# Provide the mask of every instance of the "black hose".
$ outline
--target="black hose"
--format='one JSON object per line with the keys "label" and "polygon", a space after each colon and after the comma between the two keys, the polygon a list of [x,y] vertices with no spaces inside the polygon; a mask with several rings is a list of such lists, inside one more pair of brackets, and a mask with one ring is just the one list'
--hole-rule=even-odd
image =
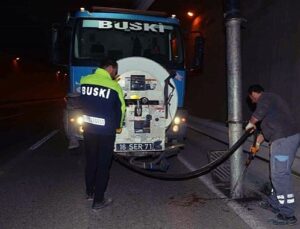
{"label": "black hose", "polygon": [[223,155],[215,160],[209,163],[197,170],[190,172],[189,172],[182,174],[174,174],[158,173],[154,173],[137,167],[130,164],[121,156],[115,155],[115,159],[122,165],[138,173],[152,178],[164,180],[185,180],[195,178],[206,174],[212,170],[214,169],[225,161],[243,144],[252,133],[252,129],[247,131],[242,135],[242,136],[228,151],[228,152]]}

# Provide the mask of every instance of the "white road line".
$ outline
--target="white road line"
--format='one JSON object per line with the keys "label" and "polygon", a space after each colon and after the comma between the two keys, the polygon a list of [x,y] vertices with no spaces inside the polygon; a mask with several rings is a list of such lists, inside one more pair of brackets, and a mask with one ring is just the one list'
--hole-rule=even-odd
{"label": "white road line", "polygon": [[28,149],[30,150],[34,150],[41,146],[43,144],[56,134],[60,131],[58,129],[53,131],[52,132],[42,139],[37,142]]}
{"label": "white road line", "polygon": [[[267,225],[261,222],[253,215],[246,209],[235,201],[233,200],[228,199],[224,194],[215,187],[210,178],[207,177],[207,175],[205,176],[201,176],[197,178],[203,183],[214,193],[220,198],[225,199],[226,204],[252,229],[264,229],[268,228]],[[187,161],[184,159],[179,155],[178,157],[181,162],[190,170],[193,171],[197,169]]]}

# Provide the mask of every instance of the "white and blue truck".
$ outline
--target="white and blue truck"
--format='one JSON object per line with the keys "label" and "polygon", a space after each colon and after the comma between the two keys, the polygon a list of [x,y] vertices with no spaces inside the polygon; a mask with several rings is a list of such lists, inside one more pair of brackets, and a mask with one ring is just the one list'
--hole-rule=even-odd
{"label": "white and blue truck", "polygon": [[[66,24],[61,27],[54,27],[52,34],[52,56],[54,64],[62,64],[67,66],[69,78],[69,94],[80,93],[80,77],[93,73],[103,59],[109,57],[117,60],[119,67],[119,83],[124,91],[126,106],[126,112],[123,130],[121,134],[117,134],[115,145],[115,152],[120,155],[128,157],[133,164],[135,158],[150,157],[164,158],[160,156],[171,149],[181,148],[186,136],[187,123],[187,112],[184,108],[185,85],[186,77],[184,43],[178,19],[161,12],[155,12],[113,8],[93,7],[89,10],[81,9],[68,17]],[[80,116],[80,110],[67,105],[67,122],[66,129],[72,128],[79,131],[76,136],[80,137],[80,131],[83,131]],[[148,168],[144,163],[141,167]]]}

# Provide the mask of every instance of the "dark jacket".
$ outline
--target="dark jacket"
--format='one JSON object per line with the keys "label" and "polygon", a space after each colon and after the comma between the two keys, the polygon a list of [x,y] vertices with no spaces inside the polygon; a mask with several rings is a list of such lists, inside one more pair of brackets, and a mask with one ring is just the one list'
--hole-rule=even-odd
{"label": "dark jacket", "polygon": [[94,74],[88,75],[80,79],[81,89],[81,93],[80,100],[83,113],[84,126],[84,131],[88,133],[93,133],[107,135],[113,135],[116,133],[116,129],[122,127],[124,118],[125,110],[125,105],[123,92],[120,86],[117,81],[112,80],[108,72],[104,69],[98,68]]}
{"label": "dark jacket", "polygon": [[253,112],[253,117],[260,121],[262,121],[261,124],[262,131],[265,139],[272,142],[278,139],[283,138],[294,135],[299,132],[296,127],[296,123],[291,111],[286,102],[279,96],[275,94],[271,93],[264,92],[258,100],[256,109],[254,113]]}

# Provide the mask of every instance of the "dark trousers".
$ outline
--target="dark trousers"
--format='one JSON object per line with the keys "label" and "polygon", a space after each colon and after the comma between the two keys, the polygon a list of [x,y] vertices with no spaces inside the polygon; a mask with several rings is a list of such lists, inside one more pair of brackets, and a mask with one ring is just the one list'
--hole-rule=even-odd
{"label": "dark trousers", "polygon": [[113,151],[114,147],[115,135],[104,135],[98,134],[84,133],[84,142],[86,158],[85,176],[86,190],[87,193],[94,193],[94,201],[101,202],[104,198],[104,194],[107,187],[109,177],[109,173],[112,160]]}

